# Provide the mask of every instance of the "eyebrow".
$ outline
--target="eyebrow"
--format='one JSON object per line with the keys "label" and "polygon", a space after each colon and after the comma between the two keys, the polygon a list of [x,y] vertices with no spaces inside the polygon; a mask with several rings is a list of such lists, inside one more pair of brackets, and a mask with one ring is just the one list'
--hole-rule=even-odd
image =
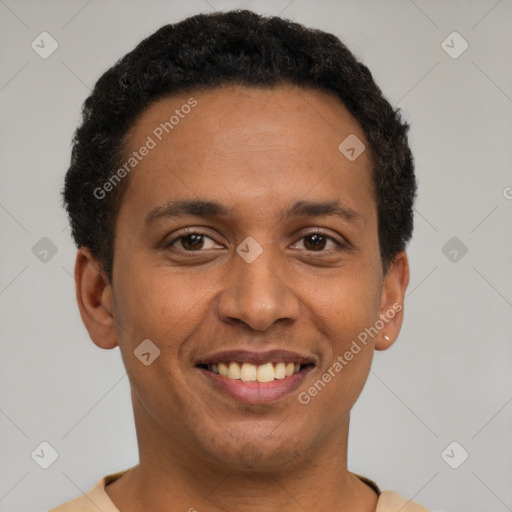
{"label": "eyebrow", "polygon": [[[172,200],[164,205],[156,207],[150,211],[146,217],[145,222],[147,227],[157,220],[163,218],[177,218],[190,215],[208,218],[221,217],[229,216],[232,210],[220,202],[201,199],[196,199],[192,200]],[[361,217],[359,213],[345,205],[341,204],[339,200],[325,201],[307,201],[299,200],[290,207],[281,210],[279,220],[295,216],[306,216],[310,217],[319,216],[336,216],[348,221],[354,221]]]}

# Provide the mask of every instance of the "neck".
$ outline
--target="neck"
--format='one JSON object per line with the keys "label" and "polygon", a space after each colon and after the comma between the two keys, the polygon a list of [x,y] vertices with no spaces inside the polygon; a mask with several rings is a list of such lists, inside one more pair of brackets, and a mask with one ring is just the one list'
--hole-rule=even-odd
{"label": "neck", "polygon": [[262,468],[226,465],[204,453],[198,453],[195,447],[181,439],[170,438],[169,433],[160,432],[140,415],[136,415],[136,422],[140,461],[138,465],[106,488],[106,492],[120,511],[127,512],[138,510],[217,512],[241,509],[247,512],[280,512],[284,509],[290,512],[301,512],[305,510],[326,511],[374,512],[378,497],[373,490],[348,471],[346,461],[348,433],[348,417],[342,428],[333,435],[331,439],[325,440],[283,465],[278,463]]}

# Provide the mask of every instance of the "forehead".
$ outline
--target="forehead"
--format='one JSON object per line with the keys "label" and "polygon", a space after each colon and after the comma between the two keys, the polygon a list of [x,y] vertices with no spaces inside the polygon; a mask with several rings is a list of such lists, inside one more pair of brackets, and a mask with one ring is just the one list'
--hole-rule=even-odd
{"label": "forehead", "polygon": [[[202,133],[219,134],[210,141],[221,147],[229,147],[232,140],[227,132],[233,130],[241,135],[248,132],[275,133],[284,136],[283,129],[292,131],[293,138],[297,144],[315,140],[316,143],[328,133],[337,139],[344,135],[355,134],[362,140],[366,138],[361,127],[339,99],[326,91],[287,85],[272,87],[261,87],[230,85],[211,89],[165,97],[150,104],[136,120],[127,136],[128,143],[133,142],[148,134],[152,134],[161,142],[160,137],[168,139],[177,137],[186,139],[190,135],[197,136],[197,128]],[[258,138],[253,138],[244,142],[258,144]],[[164,136],[173,134],[168,138]]]}
{"label": "forehead", "polygon": [[145,197],[147,208],[156,206],[170,195],[190,199],[195,196],[228,197],[246,202],[251,199],[272,202],[283,196],[297,197],[330,194],[334,200],[337,191],[345,192],[344,202],[348,204],[372,197],[371,172],[369,151],[363,151],[357,159],[351,161],[339,148],[347,140],[356,140],[368,148],[362,128],[339,99],[323,91],[287,86],[264,88],[228,86],[207,91],[199,91],[163,98],[153,103],[140,115],[127,136],[127,156],[146,145],[152,146],[129,176],[130,182],[126,195],[133,199]]}

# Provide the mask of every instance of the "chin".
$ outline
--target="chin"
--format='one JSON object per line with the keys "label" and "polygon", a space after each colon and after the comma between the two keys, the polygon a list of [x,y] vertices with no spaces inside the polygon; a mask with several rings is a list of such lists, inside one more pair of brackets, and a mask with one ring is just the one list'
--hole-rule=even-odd
{"label": "chin", "polygon": [[288,467],[306,451],[309,445],[302,431],[302,437],[299,438],[290,433],[272,436],[272,431],[258,435],[253,432],[245,432],[235,436],[232,430],[217,438],[215,444],[204,447],[217,462],[236,470],[241,471],[257,472],[262,471],[268,472],[273,470],[278,471],[284,466]]}

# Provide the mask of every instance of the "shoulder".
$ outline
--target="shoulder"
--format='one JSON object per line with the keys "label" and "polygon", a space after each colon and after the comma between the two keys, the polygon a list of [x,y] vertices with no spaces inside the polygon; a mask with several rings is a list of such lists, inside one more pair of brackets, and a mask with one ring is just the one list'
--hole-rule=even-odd
{"label": "shoulder", "polygon": [[377,504],[376,512],[430,512],[428,509],[411,500],[406,499],[395,492],[388,490],[382,492],[375,482],[364,476],[354,473],[354,475],[375,491],[379,497]]}
{"label": "shoulder", "polygon": [[120,512],[111,500],[105,490],[105,486],[119,478],[129,470],[125,470],[118,473],[108,475],[103,478],[91,489],[86,493],[81,496],[60,505],[50,510],[49,512],[98,512],[99,509],[103,512]]}
{"label": "shoulder", "polygon": [[414,502],[403,497],[393,491],[383,491],[380,495],[378,500],[376,512],[429,512],[429,510],[415,502]]}

